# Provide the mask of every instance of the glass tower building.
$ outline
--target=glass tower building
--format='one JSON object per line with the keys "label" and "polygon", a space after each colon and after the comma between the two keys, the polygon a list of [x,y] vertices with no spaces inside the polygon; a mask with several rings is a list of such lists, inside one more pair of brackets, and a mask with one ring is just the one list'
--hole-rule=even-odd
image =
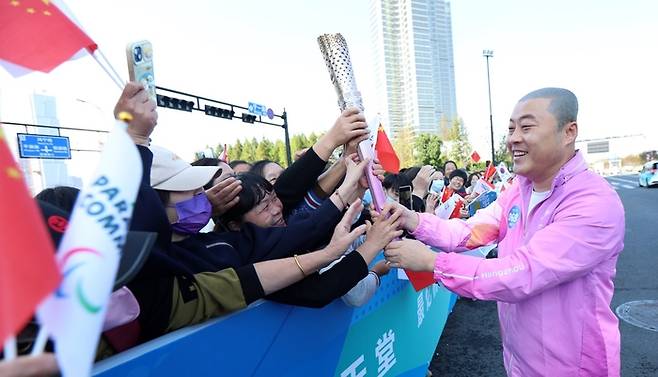
{"label": "glass tower building", "polygon": [[447,125],[456,115],[456,103],[450,4],[443,0],[371,0],[370,7],[371,36],[374,48],[374,57],[379,99],[378,105],[385,125],[394,136],[401,127],[409,126],[417,133],[438,133],[443,120]]}

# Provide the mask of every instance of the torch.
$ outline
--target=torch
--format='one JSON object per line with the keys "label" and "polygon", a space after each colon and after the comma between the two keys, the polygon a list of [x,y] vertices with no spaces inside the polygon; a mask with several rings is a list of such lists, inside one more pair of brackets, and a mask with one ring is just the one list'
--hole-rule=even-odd
{"label": "torch", "polygon": [[[338,98],[338,105],[341,111],[349,107],[357,107],[362,113],[364,109],[361,95],[357,88],[348,48],[344,37],[339,33],[335,34],[323,34],[317,38],[319,46],[327,67]],[[372,173],[372,162],[375,158],[372,137],[360,142],[358,146],[358,154],[361,159],[369,158],[371,161],[368,167],[366,175],[370,191],[372,195],[374,208],[378,211],[381,211],[386,201],[386,197],[381,183],[377,177]]]}

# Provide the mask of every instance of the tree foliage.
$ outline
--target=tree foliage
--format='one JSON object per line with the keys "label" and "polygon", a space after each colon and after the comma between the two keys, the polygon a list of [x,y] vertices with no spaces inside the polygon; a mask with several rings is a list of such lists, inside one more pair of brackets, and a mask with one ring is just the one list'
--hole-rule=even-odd
{"label": "tree foliage", "polygon": [[441,153],[442,143],[441,139],[438,135],[423,133],[418,136],[415,142],[415,148],[416,152],[415,161],[417,165],[430,165],[436,168],[442,166]]}
{"label": "tree foliage", "polygon": [[392,142],[393,147],[400,161],[400,166],[401,168],[413,166],[415,162],[414,153],[414,147],[415,137],[413,129],[408,125],[403,127],[396,133],[395,137]]}
{"label": "tree foliage", "polygon": [[506,138],[504,135],[500,140],[497,148],[494,154],[495,159],[495,163],[498,164],[504,161],[508,169],[512,169],[512,156],[508,153],[506,143]]}

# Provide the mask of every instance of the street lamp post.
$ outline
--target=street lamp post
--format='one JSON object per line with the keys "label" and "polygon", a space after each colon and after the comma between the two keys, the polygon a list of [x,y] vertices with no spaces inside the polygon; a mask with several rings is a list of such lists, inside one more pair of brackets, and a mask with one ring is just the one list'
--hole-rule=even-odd
{"label": "street lamp post", "polygon": [[491,163],[494,164],[495,158],[494,136],[493,127],[492,107],[491,96],[490,76],[489,69],[489,58],[493,58],[493,50],[483,50],[483,56],[486,58],[487,74],[488,91],[489,105],[490,131],[491,133]]}

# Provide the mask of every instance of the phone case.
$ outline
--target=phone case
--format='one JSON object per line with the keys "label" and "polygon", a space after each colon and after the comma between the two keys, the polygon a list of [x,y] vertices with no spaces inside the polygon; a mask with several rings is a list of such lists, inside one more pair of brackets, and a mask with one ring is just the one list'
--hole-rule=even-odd
{"label": "phone case", "polygon": [[143,41],[129,43],[126,49],[129,73],[130,80],[142,83],[146,89],[150,98],[154,101],[156,101],[156,91],[154,78],[153,55],[153,51],[151,43],[145,40]]}

